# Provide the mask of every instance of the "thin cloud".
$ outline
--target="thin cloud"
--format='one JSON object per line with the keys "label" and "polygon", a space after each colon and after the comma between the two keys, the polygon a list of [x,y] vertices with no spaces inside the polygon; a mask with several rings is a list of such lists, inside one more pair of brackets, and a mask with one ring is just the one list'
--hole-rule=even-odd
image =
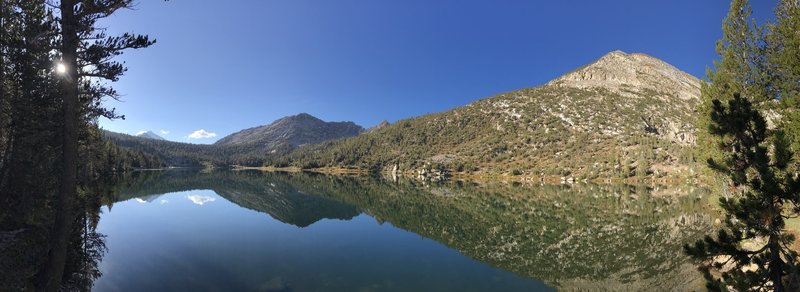
{"label": "thin cloud", "polygon": [[207,130],[201,129],[193,132],[187,137],[190,139],[194,139],[211,138],[216,137],[216,133],[205,131]]}
{"label": "thin cloud", "polygon": [[136,135],[140,135],[145,133],[148,131],[142,130],[144,131],[140,131],[135,134]]}
{"label": "thin cloud", "polygon": [[160,130],[160,134],[163,135],[167,135],[171,132],[167,130],[162,130],[164,129]]}
{"label": "thin cloud", "polygon": [[195,204],[199,205],[203,206],[202,205],[206,203],[215,201],[215,198],[210,196],[196,195],[190,195],[186,197]]}

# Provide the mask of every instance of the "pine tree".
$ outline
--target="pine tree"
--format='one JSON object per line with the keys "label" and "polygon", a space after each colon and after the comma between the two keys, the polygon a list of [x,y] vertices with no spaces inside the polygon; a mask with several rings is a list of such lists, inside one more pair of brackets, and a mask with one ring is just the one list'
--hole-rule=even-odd
{"label": "pine tree", "polygon": [[767,56],[769,61],[773,79],[771,90],[780,99],[783,110],[783,126],[792,141],[794,149],[800,149],[800,3],[796,0],[781,0],[775,12],[776,22],[769,25],[768,33],[766,39],[768,50]]}
{"label": "pine tree", "polygon": [[[721,160],[709,159],[708,164],[714,170],[727,176],[736,196],[720,199],[720,204],[725,213],[725,228],[718,231],[716,238],[706,235],[705,239],[684,247],[687,254],[704,262],[701,268],[708,282],[707,287],[712,291],[727,291],[729,286],[739,291],[763,290],[786,291],[786,282],[794,289],[798,289],[798,267],[797,253],[789,248],[795,237],[785,231],[785,219],[800,214],[800,186],[788,141],[781,130],[767,130],[767,122],[752,102],[735,93],[725,106],[720,100],[713,100],[709,133],[719,138],[718,147],[724,155]],[[713,276],[712,269],[722,275],[717,278]]]}
{"label": "pine tree", "polygon": [[41,177],[50,176],[53,171],[52,162],[58,160],[54,154],[58,149],[58,123],[52,119],[59,111],[57,81],[52,74],[52,57],[50,53],[55,43],[52,39],[44,36],[55,34],[56,27],[43,3],[31,1],[3,1],[0,6],[2,22],[0,48],[2,87],[0,119],[0,207],[4,210],[0,216],[0,221],[12,226],[29,223],[36,220],[35,206],[42,204],[54,187],[50,180],[42,181]]}
{"label": "pine tree", "polygon": [[[44,3],[38,1],[0,0],[0,211],[0,233],[24,230],[36,230],[53,218],[49,214],[49,203],[57,186],[55,180],[59,136],[57,120],[52,119],[59,111],[57,82],[52,73],[52,54],[56,25]],[[0,290],[7,291],[22,290],[37,272],[35,266],[44,264],[44,260],[37,258],[37,254],[46,254],[48,246],[44,235],[40,237],[29,236],[25,238],[34,243],[29,247],[0,249]],[[30,265],[20,267],[18,263],[26,263]]]}
{"label": "pine tree", "polygon": [[751,19],[752,10],[748,0],[733,0],[723,24],[723,38],[716,43],[716,51],[721,60],[714,61],[714,70],[707,70],[707,77],[709,82],[703,82],[701,89],[701,102],[698,109],[699,115],[696,128],[700,129],[697,134],[698,156],[703,162],[709,158],[719,159],[723,156],[716,148],[707,146],[716,144],[715,137],[704,130],[711,124],[710,117],[713,100],[727,101],[736,93],[740,93],[758,106],[765,105],[770,98],[765,89],[765,83],[767,79],[764,75],[765,69],[763,34],[761,29]]}
{"label": "pine tree", "polygon": [[69,241],[69,235],[73,230],[72,221],[80,181],[79,172],[85,173],[86,168],[80,165],[79,146],[81,141],[88,138],[94,121],[101,116],[112,119],[120,117],[113,110],[103,107],[101,101],[105,97],[117,98],[115,89],[95,80],[117,81],[127,68],[112,59],[127,49],[144,48],[155,43],[146,36],[126,33],[120,36],[107,36],[104,29],[96,27],[96,22],[111,15],[120,9],[132,7],[132,0],[108,0],[90,1],[62,0],[59,5],[60,17],[60,44],[59,49],[61,64],[64,68],[61,73],[60,92],[62,99],[61,167],[55,224],[53,230],[50,257],[44,273],[45,284],[44,291],[59,291],[63,275]]}

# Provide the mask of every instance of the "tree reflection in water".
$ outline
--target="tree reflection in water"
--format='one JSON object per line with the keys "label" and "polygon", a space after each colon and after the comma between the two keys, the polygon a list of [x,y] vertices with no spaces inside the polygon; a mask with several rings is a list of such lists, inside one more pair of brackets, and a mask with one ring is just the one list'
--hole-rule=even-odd
{"label": "tree reflection in water", "polygon": [[378,220],[438,241],[472,258],[525,277],[537,279],[561,289],[593,290],[602,287],[612,290],[641,290],[702,289],[702,277],[682,252],[682,245],[700,238],[713,224],[714,214],[710,213],[706,191],[689,186],[667,187],[575,185],[529,186],[514,184],[481,184],[458,182],[428,184],[413,180],[390,182],[379,178],[254,172],[218,172],[198,173],[176,172],[141,173],[118,186],[116,201],[144,197],[149,195],[197,189],[209,189],[239,206],[265,213],[282,222],[304,227],[324,218],[350,219],[362,211]]}
{"label": "tree reflection in water", "polygon": [[[58,239],[53,238],[54,208],[48,204],[42,204],[34,208],[28,208],[24,210],[17,210],[17,218],[2,217],[0,224],[0,291],[41,291],[47,276],[45,270],[51,253],[57,252],[52,249],[52,242]],[[73,230],[69,234],[69,242],[61,285],[61,291],[89,291],[94,283],[101,275],[98,265],[106,252],[105,236],[95,231],[100,218],[100,207],[103,200],[100,194],[107,194],[112,188],[104,187],[93,187],[81,193],[73,218]]]}
{"label": "tree reflection in water", "polygon": [[[426,184],[416,181],[391,182],[377,178],[252,172],[159,171],[134,173],[126,177],[117,177],[104,187],[82,194],[70,243],[63,284],[63,290],[89,290],[100,275],[98,264],[106,251],[104,236],[96,232],[101,204],[112,208],[115,202],[136,198],[154,200],[161,194],[196,189],[209,189],[237,205],[264,213],[284,223],[305,227],[324,218],[350,219],[363,212],[378,220],[438,241],[472,258],[525,277],[537,279],[561,289],[661,290],[702,288],[702,279],[680,250],[682,245],[700,238],[712,226],[714,215],[709,212],[705,191],[691,187],[669,188],[652,188],[628,186],[524,186],[512,184],[480,184],[457,182],[438,184]],[[43,207],[28,212],[30,220],[4,220],[0,237],[0,291],[37,290],[47,261],[51,226],[41,223],[52,219],[51,208]]]}

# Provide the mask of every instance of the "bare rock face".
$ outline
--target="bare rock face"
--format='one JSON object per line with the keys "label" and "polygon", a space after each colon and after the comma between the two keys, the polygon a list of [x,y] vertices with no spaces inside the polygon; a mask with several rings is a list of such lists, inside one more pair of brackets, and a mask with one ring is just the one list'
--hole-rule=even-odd
{"label": "bare rock face", "polygon": [[692,99],[699,99],[701,81],[695,77],[678,69],[663,61],[645,54],[639,53],[627,54],[621,51],[613,51],[591,64],[562,76],[548,83],[548,85],[565,86],[580,88],[603,88],[632,97],[640,97],[642,93],[648,93],[647,91],[685,100]]}
{"label": "bare rock face", "polygon": [[[684,72],[665,62],[651,56],[639,53],[627,54],[621,51],[612,51],[594,62],[546,83],[545,87],[581,90],[588,93],[598,103],[612,102],[622,108],[636,108],[636,111],[619,111],[619,114],[635,114],[637,117],[628,117],[628,122],[611,123],[612,127],[603,132],[611,134],[630,132],[612,125],[633,125],[632,120],[640,120],[637,127],[648,133],[682,145],[694,145],[696,137],[693,122],[693,111],[699,103],[701,82],[698,78]],[[584,117],[580,115],[574,116],[568,112],[560,114],[570,121],[579,121]],[[569,97],[561,101],[567,103],[573,100]],[[619,117],[607,117],[611,122]],[[623,97],[622,101],[611,96]],[[580,122],[572,122],[579,127]]]}

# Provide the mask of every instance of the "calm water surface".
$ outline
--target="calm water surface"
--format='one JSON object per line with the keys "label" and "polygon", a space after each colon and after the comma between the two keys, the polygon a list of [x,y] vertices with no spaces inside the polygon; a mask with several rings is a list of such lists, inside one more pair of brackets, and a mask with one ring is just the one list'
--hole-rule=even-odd
{"label": "calm water surface", "polygon": [[582,187],[451,184],[424,184],[417,182],[391,182],[378,179],[250,172],[209,172],[168,171],[139,173],[117,184],[107,206],[103,207],[98,232],[105,234],[108,251],[99,266],[103,275],[95,282],[94,291],[529,291],[572,290],[686,290],[702,286],[702,280],[680,251],[680,246],[701,236],[712,225],[704,193],[690,188],[657,190],[624,186],[609,187],[587,186]]}

